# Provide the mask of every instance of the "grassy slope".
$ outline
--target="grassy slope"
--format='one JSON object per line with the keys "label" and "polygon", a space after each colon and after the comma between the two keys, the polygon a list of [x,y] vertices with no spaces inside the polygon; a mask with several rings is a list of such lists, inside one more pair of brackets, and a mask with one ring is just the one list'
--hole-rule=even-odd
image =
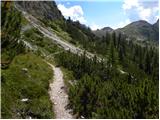
{"label": "grassy slope", "polygon": [[[53,118],[54,114],[53,116],[51,101],[49,99],[48,91],[49,87],[49,81],[53,75],[52,70],[42,59],[35,55],[31,53],[26,53],[28,54],[19,55],[14,58],[8,69],[2,70],[2,118],[25,118],[28,116],[30,116],[34,118]],[[21,100],[25,98],[29,98],[27,102],[22,102]],[[27,67],[27,71],[21,70]]]}
{"label": "grassy slope", "polygon": [[[48,92],[49,86],[49,81],[53,77],[53,73],[51,68],[43,61],[41,57],[37,57],[42,54],[41,52],[53,53],[56,52],[57,47],[56,46],[51,44],[52,42],[50,41],[41,34],[36,30],[31,27],[27,30],[29,32],[25,34],[22,33],[22,39],[27,42],[31,43],[31,45],[39,46],[38,47],[38,51],[34,52],[28,52],[26,51],[21,53],[20,55],[15,53],[15,50],[12,48],[8,48],[7,50],[3,50],[2,56],[1,57],[1,61],[8,64],[7,65],[6,67],[1,68],[2,73],[1,78],[2,79],[1,83],[1,87],[2,93],[1,91],[2,105],[1,110],[2,118],[27,118],[30,116],[33,118],[54,118],[54,114],[52,110],[52,106],[51,101],[50,101]],[[29,22],[23,17],[21,16],[22,20],[21,21],[22,28],[26,28],[26,26],[30,26]],[[23,102],[20,100],[27,98],[28,100],[27,102]],[[12,54],[14,54],[13,61],[12,58],[10,61],[10,56],[13,56]],[[24,68],[26,69],[27,67],[27,71],[23,70]],[[14,18],[13,16],[10,17]],[[14,12],[13,15],[15,14]]]}

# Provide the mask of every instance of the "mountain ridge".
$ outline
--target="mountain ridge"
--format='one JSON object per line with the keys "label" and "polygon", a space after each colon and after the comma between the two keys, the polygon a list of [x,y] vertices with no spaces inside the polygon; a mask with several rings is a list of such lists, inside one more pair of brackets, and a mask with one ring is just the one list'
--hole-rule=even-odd
{"label": "mountain ridge", "polygon": [[[126,27],[116,29],[111,32],[115,31],[117,33],[121,33],[125,34],[129,37],[139,40],[147,40],[158,41],[159,39],[158,40],[159,36],[159,19],[153,24],[151,24],[144,20],[135,21],[125,26]],[[105,27],[103,28],[100,30],[93,31],[94,34],[100,37],[105,36],[108,31],[104,29],[105,28],[111,28],[109,27]]]}
{"label": "mountain ridge", "polygon": [[[148,40],[155,41],[159,41],[159,20],[157,20],[157,22],[153,24],[151,24],[144,20],[140,20],[131,23],[122,28],[115,29],[115,30],[110,27],[105,27],[99,30],[100,29],[92,31],[93,34],[99,37],[106,36],[106,32],[111,33],[114,31],[117,33],[121,33],[124,34],[133,39],[142,40]],[[55,1],[50,2],[52,1],[46,2],[47,1],[39,2],[35,2],[31,1],[31,2],[18,1],[17,0],[16,5],[20,6],[23,10],[30,13],[30,14],[43,21],[49,20],[51,21],[55,20],[60,21],[66,21],[63,19],[65,19],[61,12],[58,8]],[[64,26],[66,25],[61,25]]]}

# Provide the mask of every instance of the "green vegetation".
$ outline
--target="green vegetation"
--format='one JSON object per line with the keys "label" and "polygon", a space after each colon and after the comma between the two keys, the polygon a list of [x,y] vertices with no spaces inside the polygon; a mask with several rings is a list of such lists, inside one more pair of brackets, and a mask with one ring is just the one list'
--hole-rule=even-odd
{"label": "green vegetation", "polygon": [[[69,94],[70,106],[73,110],[74,114],[78,117],[83,116],[86,118],[158,118],[158,111],[159,113],[158,104],[158,56],[158,52],[156,47],[152,46],[142,46],[132,42],[133,41],[126,41],[124,35],[114,33],[110,34],[107,33],[106,37],[102,37],[102,39],[98,40],[91,41],[87,41],[88,45],[83,42],[81,42],[82,47],[85,44],[86,48],[105,57],[104,61],[99,62],[96,57],[96,56],[91,60],[85,57],[85,53],[81,56],[76,55],[69,52],[64,52],[56,56],[56,62],[61,66],[62,66],[71,72],[67,72],[68,76],[72,76],[72,78],[77,79],[66,83],[69,88]],[[67,84],[71,82],[76,84]]]}
{"label": "green vegetation", "polygon": [[[47,25],[51,27],[55,33],[64,39],[77,46],[79,46],[95,54],[94,58],[90,59],[86,57],[86,53],[80,56],[73,54],[69,51],[65,52],[49,39],[43,36],[37,29],[31,28],[23,32],[23,36],[20,36],[21,22],[24,26],[28,24],[18,11],[12,7],[8,8],[5,4],[2,4],[2,30],[2,64],[6,65],[2,67],[2,118],[53,118],[52,107],[48,95],[49,81],[52,76],[52,70],[41,58],[36,56],[42,56],[46,59],[55,63],[63,68],[65,82],[69,96],[69,107],[73,109],[73,112],[77,118],[83,117],[88,118],[159,118],[159,107],[158,103],[159,99],[158,93],[159,87],[159,80],[158,82],[159,74],[159,59],[157,47],[153,45],[136,43],[131,40],[127,41],[125,35],[113,32],[112,34],[106,32],[106,36],[101,38],[95,36],[89,28],[79,23],[78,21],[74,22],[70,18],[67,20],[60,18],[60,20],[54,20],[54,15],[48,20],[46,15],[42,21]],[[31,48],[37,48],[31,52],[32,51],[26,49],[21,39],[31,45]],[[103,58],[102,62],[97,59],[96,55],[104,57]]]}
{"label": "green vegetation", "polygon": [[[60,50],[60,48],[59,48],[54,44],[53,44],[52,40],[46,37],[36,29],[34,28],[30,28],[32,29],[26,30],[23,34],[23,38],[26,42],[30,43],[34,48],[35,45],[37,50],[43,54],[46,53],[44,54],[50,53],[48,54],[52,54]],[[43,52],[45,53],[42,53]]]}
{"label": "green vegetation", "polygon": [[[138,44],[134,42],[130,41],[126,41],[126,36],[114,32],[111,34],[106,32],[106,36],[101,38],[96,37],[91,31],[90,29],[83,25],[78,22],[74,22],[69,19],[67,20],[62,20],[57,23],[56,21],[50,22],[51,28],[59,34],[64,33],[69,35],[71,39],[67,39],[68,41],[77,46],[80,46],[85,49],[101,56],[104,58],[104,61],[99,62],[96,57],[96,56],[91,60],[85,57],[85,53],[81,56],[76,55],[69,52],[61,52],[55,55],[54,54],[54,59],[58,65],[63,67],[65,82],[69,96],[70,106],[77,117],[83,116],[86,118],[158,118],[158,111],[159,113],[158,104],[158,52],[156,46],[150,46],[147,44]],[[34,39],[34,44],[40,39]],[[55,51],[59,51],[57,48]],[[48,52],[49,55],[52,52]],[[40,46],[39,44],[36,45]],[[44,50],[48,51],[47,49]]]}
{"label": "green vegetation", "polygon": [[76,84],[71,84],[67,85],[69,88],[69,94],[70,106],[73,110],[74,114],[78,117],[83,116],[86,118],[158,118],[158,84],[154,83],[155,82],[142,71],[134,66],[129,66],[128,70],[131,70],[124,74],[112,67],[108,68],[104,67],[108,64],[102,62],[98,62],[96,59],[90,60],[83,56],[80,56],[65,52],[58,55],[57,58],[57,62],[62,66],[73,72],[67,72],[68,76],[72,76],[70,80],[76,79],[76,81],[70,81]]}
{"label": "green vegetation", "polygon": [[[52,74],[52,70],[42,59],[35,55],[31,53],[27,53],[29,54],[20,55],[16,56],[13,60],[8,69],[4,70],[2,70],[2,83],[1,81],[2,87],[2,118],[26,118],[30,116],[33,118],[53,118],[52,105],[48,94],[49,84],[49,80],[51,80],[53,75]],[[28,101],[21,101],[24,99],[28,99]]]}
{"label": "green vegetation", "polygon": [[52,105],[48,93],[49,83],[53,76],[53,72],[51,68],[42,60],[42,58],[27,50],[21,38],[22,37],[20,33],[21,31],[21,26],[28,24],[22,17],[20,12],[19,12],[13,7],[12,2],[2,2],[2,19],[1,24],[2,30],[1,34],[2,38],[2,42],[1,46],[2,50],[1,64],[2,62],[1,73],[2,71],[1,80],[1,100],[2,104],[1,109],[2,118],[55,118],[52,109]]}
{"label": "green vegetation", "polygon": [[45,24],[51,28],[53,28],[51,30],[58,35],[58,36],[62,38],[62,40],[64,40],[70,42],[72,41],[72,39],[69,34],[65,31],[64,30],[63,28],[66,27],[62,25],[65,25],[63,20],[53,20],[55,21],[46,22]]}
{"label": "green vegetation", "polygon": [[2,68],[6,68],[10,62],[11,62],[15,55],[16,55],[25,51],[25,49],[23,44],[20,40],[19,42],[21,26],[21,13],[16,10],[12,5],[10,2],[3,2],[2,5],[2,12],[1,29],[1,45],[2,55],[1,59],[2,63]]}
{"label": "green vegetation", "polygon": [[[69,88],[74,84],[75,84],[76,81],[74,75],[73,77],[73,72],[68,70],[68,69],[63,68],[65,67],[61,67],[61,69],[63,73],[63,77],[65,85],[66,85],[66,90],[68,94],[69,92]],[[57,64],[57,63],[56,62],[56,64]]]}
{"label": "green vegetation", "polygon": [[21,25],[24,27],[29,24],[29,23],[26,18],[22,16],[21,19]]}

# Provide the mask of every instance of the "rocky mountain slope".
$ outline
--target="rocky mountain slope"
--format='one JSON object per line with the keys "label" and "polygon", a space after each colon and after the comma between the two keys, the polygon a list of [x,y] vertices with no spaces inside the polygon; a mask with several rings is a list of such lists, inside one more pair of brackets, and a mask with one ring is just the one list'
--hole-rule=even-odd
{"label": "rocky mountain slope", "polygon": [[155,24],[153,24],[153,28],[155,31],[156,39],[159,40],[159,18]]}
{"label": "rocky mountain slope", "polygon": [[35,17],[39,18],[40,19],[47,19],[52,20],[63,19],[63,17],[61,13],[58,9],[55,2],[53,1],[40,1],[42,2],[35,1],[37,2],[33,1],[16,1],[15,4],[23,10],[29,13]]}
{"label": "rocky mountain slope", "polygon": [[85,45],[86,44],[88,44],[88,41],[95,39],[96,36],[92,33],[91,29],[87,27],[86,26],[79,23],[79,21],[73,21],[70,19],[66,20],[58,9],[55,2],[53,1],[34,1],[30,2],[24,1],[19,1],[15,2],[15,5],[22,10],[25,11],[33,16],[37,18],[42,21],[45,25],[46,26],[51,28],[57,34],[67,41],[68,41],[73,44],[79,46],[81,43],[82,42],[86,41]]}

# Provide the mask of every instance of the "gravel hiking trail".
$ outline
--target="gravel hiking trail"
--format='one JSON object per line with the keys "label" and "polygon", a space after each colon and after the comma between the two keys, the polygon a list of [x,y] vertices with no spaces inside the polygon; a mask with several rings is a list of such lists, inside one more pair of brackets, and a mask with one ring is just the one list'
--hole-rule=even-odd
{"label": "gravel hiking trail", "polygon": [[50,88],[49,92],[50,98],[52,102],[54,105],[53,104],[53,109],[55,114],[55,118],[58,119],[73,119],[73,117],[71,113],[70,114],[71,110],[67,109],[66,108],[68,104],[68,96],[64,89],[66,87],[64,87],[65,85],[63,79],[63,74],[60,68],[59,67],[55,67],[55,66],[47,62],[47,64],[51,66],[53,70],[54,74],[54,76],[52,82],[50,84]]}

